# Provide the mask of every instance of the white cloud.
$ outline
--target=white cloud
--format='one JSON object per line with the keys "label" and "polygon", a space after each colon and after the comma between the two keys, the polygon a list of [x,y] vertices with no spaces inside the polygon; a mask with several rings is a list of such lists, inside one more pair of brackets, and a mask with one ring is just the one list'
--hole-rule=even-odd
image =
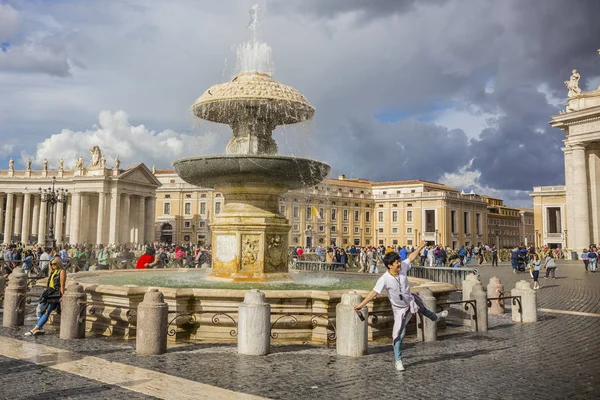
{"label": "white cloud", "polygon": [[532,200],[529,196],[529,192],[520,190],[500,190],[492,188],[480,181],[481,176],[481,172],[472,168],[473,159],[468,164],[462,167],[457,172],[444,174],[439,178],[440,183],[468,192],[472,191],[477,194],[490,196],[496,198],[503,199],[506,205],[514,207],[527,208],[532,208]]}
{"label": "white cloud", "polygon": [[18,29],[20,22],[20,16],[18,11],[8,4],[0,4],[0,42],[8,40],[14,36]]}
{"label": "white cloud", "polygon": [[108,111],[102,111],[99,116],[99,123],[89,130],[81,131],[74,131],[64,128],[60,133],[54,134],[37,145],[36,155],[22,154],[23,161],[31,157],[34,164],[40,166],[44,159],[48,159],[50,167],[56,167],[58,158],[63,158],[66,166],[73,167],[78,156],[83,154],[85,161],[89,163],[89,151],[94,145],[98,145],[107,159],[108,166],[112,166],[117,155],[124,166],[137,162],[144,162],[149,166],[155,164],[161,167],[169,167],[172,161],[181,158],[212,153],[219,142],[216,132],[209,132],[199,135],[179,133],[169,129],[158,132],[153,131],[142,125],[133,126],[129,121],[127,115],[123,110],[112,113]]}
{"label": "white cloud", "polygon": [[451,130],[454,129],[462,129],[467,135],[469,139],[479,138],[482,130],[491,126],[496,119],[499,118],[499,115],[483,112],[477,107],[471,106],[468,110],[460,109],[448,109],[441,112],[433,121],[434,123],[445,127]]}
{"label": "white cloud", "polygon": [[14,144],[9,144],[5,143],[5,144],[0,145],[0,156],[7,156],[11,154],[13,152],[14,148]]}
{"label": "white cloud", "polygon": [[70,75],[70,65],[65,53],[62,51],[42,46],[33,42],[29,42],[15,46],[10,46],[6,52],[0,52],[0,71],[23,73],[44,73],[50,75],[62,77]]}

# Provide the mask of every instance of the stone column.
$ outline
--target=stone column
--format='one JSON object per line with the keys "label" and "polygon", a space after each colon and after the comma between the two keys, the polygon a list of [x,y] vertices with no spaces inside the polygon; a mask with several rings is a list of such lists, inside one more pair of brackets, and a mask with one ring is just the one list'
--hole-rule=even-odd
{"label": "stone column", "polygon": [[113,192],[111,195],[109,229],[109,243],[115,244],[119,242],[120,237],[119,233],[120,227],[120,196],[117,192]]}
{"label": "stone column", "polygon": [[21,241],[25,244],[29,243],[28,242],[29,236],[31,232],[31,193],[24,193],[23,210],[23,217],[21,233],[22,231],[22,237]]}
{"label": "stone column", "polygon": [[78,241],[82,243],[87,241],[90,242],[89,237],[89,215],[90,201],[88,193],[82,193],[81,196],[80,213],[79,230],[79,234]]}
{"label": "stone column", "polygon": [[336,347],[336,351],[338,355],[355,357],[359,357],[367,354],[368,326],[368,312],[366,307],[361,310],[364,320],[360,318],[354,309],[354,306],[360,303],[363,299],[355,290],[342,295],[341,301],[336,307],[336,330],[337,334]]}
{"label": "stone column", "polygon": [[82,286],[76,282],[67,287],[63,295],[61,305],[60,331],[59,335],[60,339],[76,339],[85,338],[85,312],[81,316],[80,312],[83,308],[83,303],[86,299],[86,295]]}
{"label": "stone column", "polygon": [[31,232],[36,235],[40,234],[39,233],[39,229],[40,209],[40,196],[34,193],[33,197],[33,201],[32,220]]}
{"label": "stone column", "polygon": [[11,242],[13,231],[13,211],[14,193],[7,193],[6,209],[5,214],[4,237],[4,243],[7,244]]}
{"label": "stone column", "polygon": [[130,194],[123,194],[122,198],[121,211],[121,240],[124,242],[130,242],[130,201]]}
{"label": "stone column", "polygon": [[[565,171],[566,206],[566,218],[563,219],[567,222],[567,227],[562,227],[563,231],[565,229],[571,230],[568,233],[568,237],[570,248],[572,243],[575,244],[576,240],[576,233],[574,219],[575,214],[573,201],[574,195],[573,191],[572,156],[572,148],[568,146],[562,149],[564,153]],[[549,222],[547,220],[547,214],[544,214],[541,219],[546,222],[546,231]],[[542,243],[538,244],[540,246],[544,246],[544,239],[541,238]]]}
{"label": "stone column", "polygon": [[130,198],[130,208],[129,225],[130,223],[129,233],[130,243],[137,243],[138,227],[138,210],[135,206],[139,204],[138,202],[139,196],[131,195]]}
{"label": "stone column", "polygon": [[55,214],[55,220],[54,225],[55,235],[56,241],[59,245],[63,243],[62,236],[63,238],[63,230],[64,208],[64,203],[59,202],[54,206],[56,207]]}
{"label": "stone column", "polygon": [[[493,276],[490,280],[487,286],[487,298],[498,298],[504,291],[504,287],[499,277]],[[492,300],[491,305],[488,311],[489,314],[495,314],[500,315],[505,313],[504,305],[504,300]]]}
{"label": "stone column", "polygon": [[155,223],[156,217],[155,213],[156,199],[155,197],[146,197],[145,200],[146,205],[145,206],[146,213],[145,220],[146,224],[145,225],[145,232],[146,242],[150,243],[154,242],[155,234]]}
{"label": "stone column", "polygon": [[168,305],[164,301],[163,294],[155,288],[150,288],[144,296],[144,300],[138,305],[137,314],[136,351],[137,355],[157,355],[164,354],[167,349],[168,313]]}
{"label": "stone column", "polygon": [[465,280],[463,280],[462,287],[462,301],[470,300],[470,294],[474,285],[480,283],[479,277],[476,275],[472,273],[470,273],[470,274],[466,276]]}
{"label": "stone column", "polygon": [[104,244],[104,213],[105,207],[106,193],[102,192],[99,192],[98,208],[97,213],[97,221],[96,244]]}
{"label": "stone column", "polygon": [[5,197],[4,193],[0,193],[0,230],[4,229],[3,228],[4,220],[4,197]]}
{"label": "stone column", "polygon": [[[597,183],[600,182],[600,149],[596,148],[592,149],[588,149],[588,165],[590,184],[590,197],[591,219],[591,225],[592,229],[591,236],[591,243],[600,243],[600,184]],[[572,228],[568,227],[570,231]]]}
{"label": "stone column", "polygon": [[15,194],[15,200],[14,198],[15,205],[15,209],[14,213],[15,217],[14,228],[14,234],[16,235],[20,235],[21,233],[22,223],[23,199],[22,195],[18,194]]}
{"label": "stone column", "polygon": [[70,195],[67,197],[66,208],[65,230],[64,234],[66,235],[70,235],[71,212],[72,206],[71,208],[72,202],[72,196]]}
{"label": "stone column", "polygon": [[574,226],[569,228],[569,232],[575,230],[575,241],[569,244],[570,248],[579,250],[590,246],[590,222],[588,192],[587,167],[585,149],[585,145],[579,144],[572,146],[573,183],[572,188],[573,195],[572,199],[574,206]]}
{"label": "stone column", "polygon": [[146,218],[145,197],[139,197],[138,215],[137,228],[137,233],[136,242],[141,244],[145,244],[146,242],[145,232]]}
{"label": "stone column", "polygon": [[478,332],[488,332],[488,317],[487,296],[485,292],[481,283],[477,283],[473,288],[470,294],[470,300],[475,300],[476,304],[477,316],[477,328]]}
{"label": "stone column", "polygon": [[45,245],[46,238],[47,220],[47,202],[40,201],[39,226],[38,224],[38,244]]}
{"label": "stone column", "polygon": [[[266,301],[265,294],[256,289],[253,289],[246,292],[244,300],[240,305],[238,311],[238,353],[248,355],[265,355],[269,353],[270,349],[270,316],[271,306]],[[339,322],[339,313],[338,315],[338,324]]]}
{"label": "stone column", "polygon": [[[418,328],[417,329],[418,338],[426,342],[432,342],[436,341],[437,337],[437,321],[433,321],[419,314],[417,314],[418,321],[424,326],[422,330]],[[430,310],[435,310],[437,306],[435,297],[431,289],[426,288],[419,291],[418,295],[422,299],[425,306]]]}
{"label": "stone column", "polygon": [[511,296],[521,296],[522,316],[518,313],[518,303],[514,302],[512,306],[512,321],[526,323],[537,322],[537,306],[536,291],[531,288],[528,282],[524,280],[521,280],[516,283],[515,288],[511,290]]}
{"label": "stone column", "polygon": [[80,192],[74,192],[72,195],[72,201],[70,225],[70,244],[75,244],[79,243],[80,237],[80,227],[81,209],[81,205],[82,197]]}

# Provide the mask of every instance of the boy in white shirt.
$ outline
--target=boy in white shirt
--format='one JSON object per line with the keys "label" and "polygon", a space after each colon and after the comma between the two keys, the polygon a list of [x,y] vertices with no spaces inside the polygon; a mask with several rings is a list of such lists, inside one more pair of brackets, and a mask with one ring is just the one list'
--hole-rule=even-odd
{"label": "boy in white shirt", "polygon": [[402,363],[402,341],[404,337],[407,325],[413,314],[418,313],[434,321],[440,318],[444,318],[449,314],[445,310],[437,314],[427,309],[423,302],[418,295],[411,293],[407,275],[408,270],[412,267],[412,263],[419,255],[421,250],[426,246],[426,242],[424,242],[408,256],[406,260],[402,261],[398,253],[390,252],[384,256],[383,261],[388,271],[379,278],[374,288],[361,303],[355,306],[354,309],[359,311],[385,289],[391,304],[394,316],[393,337],[393,344],[395,359],[395,366],[398,371],[404,371],[405,369]]}

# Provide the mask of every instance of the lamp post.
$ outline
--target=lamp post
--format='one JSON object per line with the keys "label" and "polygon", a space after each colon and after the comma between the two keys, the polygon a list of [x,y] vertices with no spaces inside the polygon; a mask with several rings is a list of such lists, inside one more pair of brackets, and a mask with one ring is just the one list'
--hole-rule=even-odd
{"label": "lamp post", "polygon": [[54,236],[54,219],[55,205],[58,203],[65,203],[67,199],[68,190],[63,188],[55,188],[56,180],[55,176],[52,179],[52,186],[45,189],[39,188],[38,192],[40,196],[40,200],[49,204],[50,206],[50,219],[48,227],[48,233],[46,239],[46,247],[50,247],[52,248],[56,246],[56,239]]}

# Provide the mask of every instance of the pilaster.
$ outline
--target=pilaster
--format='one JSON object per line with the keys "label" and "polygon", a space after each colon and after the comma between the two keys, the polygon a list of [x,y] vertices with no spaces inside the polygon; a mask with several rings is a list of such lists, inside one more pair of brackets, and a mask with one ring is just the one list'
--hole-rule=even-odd
{"label": "pilaster", "polygon": [[72,195],[72,202],[70,224],[70,244],[75,244],[79,243],[80,239],[80,228],[81,208],[81,204],[82,196],[80,192],[74,192]]}
{"label": "pilaster", "polygon": [[11,242],[12,234],[13,221],[14,193],[6,193],[6,209],[5,213],[4,236],[4,244],[8,244]]}
{"label": "pilaster", "polygon": [[23,203],[23,210],[22,227],[21,231],[22,235],[21,239],[22,243],[27,244],[29,239],[29,236],[31,232],[31,193],[25,193]]}

